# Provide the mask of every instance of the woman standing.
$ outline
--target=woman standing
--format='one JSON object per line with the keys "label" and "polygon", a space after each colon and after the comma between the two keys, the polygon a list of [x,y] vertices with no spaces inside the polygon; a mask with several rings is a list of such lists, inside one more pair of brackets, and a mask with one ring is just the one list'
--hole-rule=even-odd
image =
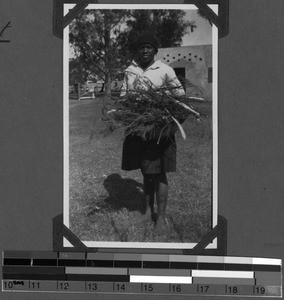
{"label": "woman standing", "polygon": [[[166,212],[166,208],[168,197],[168,183],[166,173],[176,171],[176,145],[174,132],[168,137],[162,137],[158,142],[158,137],[145,140],[136,135],[127,135],[123,144],[122,165],[122,170],[131,170],[140,169],[142,173],[144,184],[145,204],[146,208],[145,213],[145,220],[151,219],[154,213],[154,199],[156,194],[158,211],[157,212],[158,216],[155,229],[159,232],[163,232],[167,229]],[[185,96],[185,92],[171,67],[158,60],[154,61],[154,57],[158,50],[158,42],[156,37],[150,31],[142,31],[135,44],[135,58],[125,72],[125,76],[121,94],[122,97],[128,93],[137,93],[139,96],[139,91],[148,90],[157,91],[162,88],[165,89],[175,97]]]}

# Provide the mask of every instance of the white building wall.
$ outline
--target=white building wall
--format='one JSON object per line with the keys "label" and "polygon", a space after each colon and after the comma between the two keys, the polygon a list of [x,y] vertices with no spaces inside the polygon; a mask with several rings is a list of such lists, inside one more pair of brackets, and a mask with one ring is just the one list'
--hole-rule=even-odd
{"label": "white building wall", "polygon": [[210,79],[210,67],[212,71],[212,45],[202,45],[198,46],[190,46],[167,48],[160,48],[155,58],[156,60],[160,60],[174,68],[185,68],[186,92],[188,96],[197,96],[205,98],[207,100],[212,100],[212,83]]}

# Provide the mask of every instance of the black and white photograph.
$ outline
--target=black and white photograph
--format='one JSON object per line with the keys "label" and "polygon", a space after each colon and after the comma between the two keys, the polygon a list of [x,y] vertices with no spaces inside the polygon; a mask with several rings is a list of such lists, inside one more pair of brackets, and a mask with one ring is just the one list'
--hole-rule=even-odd
{"label": "black and white photograph", "polygon": [[175,0],[123,1],[119,4],[109,0],[25,0],[2,0],[0,6],[1,131],[1,166],[0,237],[2,270],[0,300],[123,299],[179,299],[216,299],[283,298],[284,229],[283,225],[284,125],[283,79],[284,75],[284,1],[278,0]]}
{"label": "black and white photograph", "polygon": [[[218,29],[195,5],[121,5],[91,4],[64,29],[64,68],[64,223],[87,247],[107,247],[191,249],[217,225],[218,205],[217,192],[218,160],[218,114],[217,77]],[[74,5],[64,4],[64,14],[68,12]],[[218,14],[218,5],[211,5],[212,9]],[[208,247],[216,248],[216,239]],[[64,245],[69,246],[67,239]]]}

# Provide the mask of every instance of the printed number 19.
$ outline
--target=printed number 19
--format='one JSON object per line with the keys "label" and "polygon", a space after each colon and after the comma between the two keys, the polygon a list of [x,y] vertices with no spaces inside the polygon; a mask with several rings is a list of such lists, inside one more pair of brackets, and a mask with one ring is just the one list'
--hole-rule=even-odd
{"label": "printed number 19", "polygon": [[264,294],[265,292],[265,288],[263,287],[256,287],[255,290],[256,293],[259,294]]}

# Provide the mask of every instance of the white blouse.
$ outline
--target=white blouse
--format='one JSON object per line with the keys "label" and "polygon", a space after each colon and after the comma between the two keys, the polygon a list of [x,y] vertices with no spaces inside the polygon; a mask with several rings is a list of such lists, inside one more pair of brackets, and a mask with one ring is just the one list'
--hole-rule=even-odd
{"label": "white blouse", "polygon": [[138,90],[162,89],[164,88],[174,96],[184,96],[185,92],[173,69],[159,60],[157,60],[145,70],[139,67],[137,63],[134,60],[131,64],[126,70],[121,92],[120,96],[124,96],[127,92],[134,92]]}

